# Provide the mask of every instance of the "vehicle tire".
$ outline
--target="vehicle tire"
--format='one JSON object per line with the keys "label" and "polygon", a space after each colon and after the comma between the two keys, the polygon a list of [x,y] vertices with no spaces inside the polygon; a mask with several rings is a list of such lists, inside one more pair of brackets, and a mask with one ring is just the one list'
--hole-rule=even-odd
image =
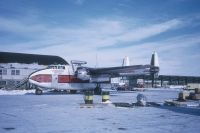
{"label": "vehicle tire", "polygon": [[42,95],[43,91],[39,89],[36,89],[35,92],[36,95]]}
{"label": "vehicle tire", "polygon": [[77,90],[70,90],[70,94],[76,94],[77,92]]}

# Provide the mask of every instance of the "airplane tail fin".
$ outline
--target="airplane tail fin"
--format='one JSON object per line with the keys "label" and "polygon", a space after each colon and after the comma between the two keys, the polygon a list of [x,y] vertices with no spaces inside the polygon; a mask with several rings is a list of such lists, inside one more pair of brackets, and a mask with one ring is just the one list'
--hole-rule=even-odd
{"label": "airplane tail fin", "polygon": [[151,61],[151,63],[150,63],[152,66],[159,67],[158,55],[157,52],[154,51],[152,54]]}
{"label": "airplane tail fin", "polygon": [[155,50],[152,54],[150,65],[152,66],[152,68],[151,72],[154,73],[158,73],[159,71],[159,63],[157,51],[156,53]]}
{"label": "airplane tail fin", "polygon": [[122,66],[130,66],[130,61],[128,56],[126,56],[123,60]]}

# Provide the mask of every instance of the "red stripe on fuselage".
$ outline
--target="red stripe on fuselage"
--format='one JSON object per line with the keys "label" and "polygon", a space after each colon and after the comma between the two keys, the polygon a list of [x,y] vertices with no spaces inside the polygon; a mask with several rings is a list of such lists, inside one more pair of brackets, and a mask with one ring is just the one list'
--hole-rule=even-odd
{"label": "red stripe on fuselage", "polygon": [[38,75],[32,76],[31,79],[38,82],[43,83],[41,82],[46,83],[52,82],[52,75],[48,74],[40,74]]}
{"label": "red stripe on fuselage", "polygon": [[76,76],[70,75],[58,75],[58,83],[87,83],[90,81],[84,81],[75,77]]}

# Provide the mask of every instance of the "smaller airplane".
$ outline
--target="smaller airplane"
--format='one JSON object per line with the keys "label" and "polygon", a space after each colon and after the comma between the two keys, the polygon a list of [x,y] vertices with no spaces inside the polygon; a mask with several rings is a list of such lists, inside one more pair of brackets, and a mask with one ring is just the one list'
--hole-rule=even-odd
{"label": "smaller airplane", "polygon": [[29,82],[34,85],[38,87],[35,88],[37,88],[35,92],[37,95],[41,95],[43,92],[43,90],[48,90],[52,89],[59,90],[70,90],[71,93],[76,93],[77,90],[96,90],[96,88],[98,88],[102,89],[103,86],[107,86],[111,85],[110,80],[113,77],[118,77],[136,75],[145,75],[143,74],[149,75],[153,73],[154,74],[159,72],[159,68],[157,54],[154,52],[152,56],[151,63],[150,65],[142,65],[124,66],[116,67],[100,68],[96,68],[84,67],[83,65],[87,63],[88,62],[82,61],[71,61],[71,65],[52,65],[48,67],[45,69],[39,70],[33,73],[29,76]]}

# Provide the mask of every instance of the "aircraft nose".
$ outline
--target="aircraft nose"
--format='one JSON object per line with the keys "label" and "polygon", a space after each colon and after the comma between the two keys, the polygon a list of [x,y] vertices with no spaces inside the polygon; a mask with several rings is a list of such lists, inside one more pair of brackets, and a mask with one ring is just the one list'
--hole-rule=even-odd
{"label": "aircraft nose", "polygon": [[52,82],[52,75],[48,74],[36,74],[32,75],[28,78],[30,79],[37,82],[41,83],[45,83]]}

